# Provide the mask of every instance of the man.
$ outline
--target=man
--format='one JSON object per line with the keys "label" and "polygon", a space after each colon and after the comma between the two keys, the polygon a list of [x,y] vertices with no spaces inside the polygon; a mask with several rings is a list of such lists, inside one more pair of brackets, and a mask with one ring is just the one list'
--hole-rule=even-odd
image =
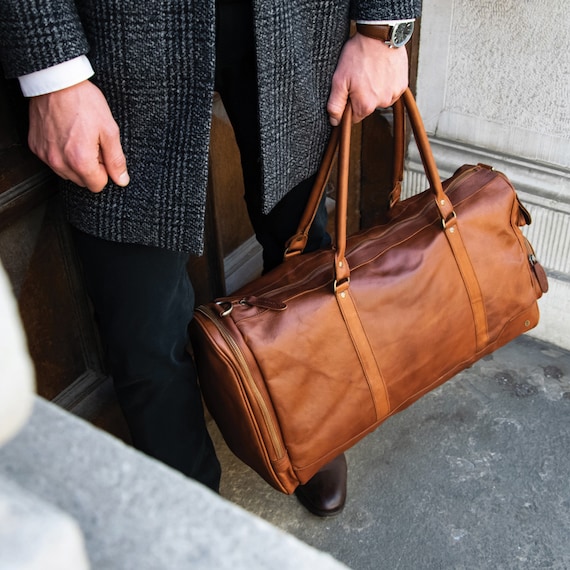
{"label": "man", "polygon": [[[193,363],[186,351],[187,326],[193,314],[194,295],[185,269],[188,253],[202,253],[209,136],[213,89],[220,91],[240,145],[248,211],[263,252],[266,272],[281,261],[285,240],[294,233],[333,123],[338,124],[349,97],[357,123],[378,107],[389,106],[407,86],[407,51],[377,38],[418,16],[418,0],[209,0],[2,0],[0,7],[0,55],[7,77],[18,77],[24,94],[30,98],[29,147],[62,178],[67,216],[71,222],[120,403],[137,447],[217,491],[221,471],[206,429]],[[346,460],[341,455],[296,492],[299,499],[312,512],[323,517],[342,510],[346,494]],[[326,215],[323,206],[310,235],[308,251],[327,244]],[[348,40],[350,17],[365,25]]]}

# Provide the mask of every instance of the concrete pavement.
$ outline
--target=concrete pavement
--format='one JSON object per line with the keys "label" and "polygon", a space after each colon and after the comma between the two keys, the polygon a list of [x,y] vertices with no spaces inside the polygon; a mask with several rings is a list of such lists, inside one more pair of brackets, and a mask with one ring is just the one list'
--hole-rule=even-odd
{"label": "concrete pavement", "polygon": [[349,470],[349,496],[345,511],[335,518],[320,519],[307,513],[294,498],[280,494],[232,456],[216,433],[215,438],[223,466],[222,495],[356,570],[474,570],[570,569],[570,353],[524,336],[481,361],[387,422],[348,452]]}
{"label": "concrete pavement", "polygon": [[[93,568],[124,570],[128,568],[303,568],[348,567],[354,570],[570,570],[570,353],[528,337],[521,337],[462,373],[388,421],[347,453],[349,465],[349,496],[345,510],[337,517],[322,520],[308,513],[295,498],[279,494],[229,452],[214,425],[210,424],[223,467],[222,496],[322,552],[304,549],[299,542],[251,520],[198,485],[49,404],[38,402],[31,421],[19,435],[0,450],[0,474],[79,521]],[[107,394],[100,403],[113,433],[120,426]]]}

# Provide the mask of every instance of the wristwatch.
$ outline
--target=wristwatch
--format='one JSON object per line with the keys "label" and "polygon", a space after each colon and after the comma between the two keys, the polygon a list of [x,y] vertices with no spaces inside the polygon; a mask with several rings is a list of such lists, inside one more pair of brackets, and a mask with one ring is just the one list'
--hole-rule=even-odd
{"label": "wristwatch", "polygon": [[393,25],[383,24],[370,24],[356,23],[357,32],[368,37],[384,41],[390,47],[396,48],[404,46],[411,38],[414,28],[414,21],[405,21]]}

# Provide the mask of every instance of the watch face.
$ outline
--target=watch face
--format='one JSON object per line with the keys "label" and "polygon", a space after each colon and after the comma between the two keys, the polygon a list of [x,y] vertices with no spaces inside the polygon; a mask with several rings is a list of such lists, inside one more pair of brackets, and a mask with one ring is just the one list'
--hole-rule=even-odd
{"label": "watch face", "polygon": [[414,22],[407,22],[405,23],[401,23],[394,27],[392,38],[392,44],[396,47],[400,47],[406,44],[410,39],[414,29]]}

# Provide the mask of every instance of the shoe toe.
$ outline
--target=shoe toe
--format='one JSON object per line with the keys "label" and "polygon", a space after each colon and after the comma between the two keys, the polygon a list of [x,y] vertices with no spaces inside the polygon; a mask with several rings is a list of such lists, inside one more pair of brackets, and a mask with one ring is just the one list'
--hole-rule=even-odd
{"label": "shoe toe", "polygon": [[300,503],[312,513],[320,517],[332,516],[341,512],[344,507],[346,500],[347,474],[347,465],[345,456],[342,454],[319,470],[306,484],[297,486],[295,493]]}

